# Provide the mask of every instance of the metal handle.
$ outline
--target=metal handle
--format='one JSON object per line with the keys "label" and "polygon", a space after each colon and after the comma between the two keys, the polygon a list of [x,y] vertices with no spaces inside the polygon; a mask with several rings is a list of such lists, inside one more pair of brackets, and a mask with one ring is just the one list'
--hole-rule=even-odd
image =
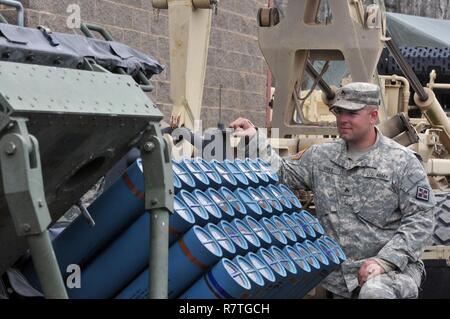
{"label": "metal handle", "polygon": [[[17,25],[23,27],[24,25],[24,9],[22,3],[18,1],[12,0],[0,0],[0,5],[3,5],[16,8],[17,14]],[[2,23],[8,23],[6,19],[3,16],[0,18]]]}
{"label": "metal handle", "polygon": [[100,33],[106,41],[112,41],[114,40],[111,34],[107,30],[100,26],[93,24],[82,23],[80,27],[81,31],[83,32],[85,36],[90,38],[94,38],[94,37],[91,31],[94,31]]}
{"label": "metal handle", "polygon": [[140,84],[141,89],[145,92],[152,92],[154,88],[154,87],[150,82],[149,80],[145,75],[141,69],[138,74],[137,76],[139,80],[142,84]]}
{"label": "metal handle", "polygon": [[[152,92],[154,88],[154,87],[145,75],[141,69],[137,75],[138,81],[143,84],[139,84],[141,89],[145,92]],[[126,71],[122,68],[117,68],[117,73],[125,75],[127,75]]]}

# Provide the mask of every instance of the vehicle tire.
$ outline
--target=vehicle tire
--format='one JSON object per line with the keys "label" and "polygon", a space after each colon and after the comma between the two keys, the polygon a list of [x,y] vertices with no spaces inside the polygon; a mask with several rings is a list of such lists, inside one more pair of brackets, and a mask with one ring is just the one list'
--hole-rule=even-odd
{"label": "vehicle tire", "polygon": [[433,236],[433,245],[450,245],[450,192],[446,192],[442,193],[435,193],[436,203],[436,209],[435,213],[436,223]]}

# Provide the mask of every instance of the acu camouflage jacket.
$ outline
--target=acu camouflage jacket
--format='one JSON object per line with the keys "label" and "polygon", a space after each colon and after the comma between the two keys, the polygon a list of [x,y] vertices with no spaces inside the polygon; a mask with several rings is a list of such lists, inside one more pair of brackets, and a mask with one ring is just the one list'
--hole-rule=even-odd
{"label": "acu camouflage jacket", "polygon": [[412,151],[380,134],[375,145],[368,152],[355,162],[348,158],[346,143],[341,139],[331,142],[312,146],[304,152],[299,159],[280,158],[270,147],[264,134],[259,131],[257,136],[251,139],[246,149],[248,157],[256,157],[258,151],[260,157],[271,162],[272,166],[277,169],[281,182],[295,189],[308,189],[313,192],[317,216],[327,233],[339,242],[348,258],[341,266],[340,270],[334,272],[323,281],[323,286],[334,293],[349,297],[358,286],[358,270],[365,260],[372,257],[382,258],[396,266],[398,271],[410,274],[420,286],[421,270],[419,258],[428,243],[434,228],[434,212],[435,201],[425,172],[420,162]]}

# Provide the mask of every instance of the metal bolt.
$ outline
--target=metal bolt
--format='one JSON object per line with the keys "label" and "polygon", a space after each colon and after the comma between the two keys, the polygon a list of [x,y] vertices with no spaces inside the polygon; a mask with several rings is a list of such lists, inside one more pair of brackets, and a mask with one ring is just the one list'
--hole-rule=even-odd
{"label": "metal bolt", "polygon": [[41,200],[38,200],[38,205],[41,209],[43,206],[43,204]]}
{"label": "metal bolt", "polygon": [[153,206],[157,204],[158,202],[159,201],[155,198],[156,199],[152,199],[150,202],[152,206],[153,204]]}
{"label": "metal bolt", "polygon": [[13,142],[8,142],[5,147],[4,150],[7,155],[13,155],[16,151],[17,147],[16,146]]}
{"label": "metal bolt", "polygon": [[149,143],[145,143],[144,146],[144,150],[147,152],[152,152],[154,150],[155,146],[155,144],[151,142],[147,142]]}
{"label": "metal bolt", "polygon": [[23,224],[22,226],[22,230],[27,233],[31,231],[31,226],[28,224]]}
{"label": "metal bolt", "polygon": [[169,194],[172,195],[173,194],[173,190],[171,189],[169,189]]}

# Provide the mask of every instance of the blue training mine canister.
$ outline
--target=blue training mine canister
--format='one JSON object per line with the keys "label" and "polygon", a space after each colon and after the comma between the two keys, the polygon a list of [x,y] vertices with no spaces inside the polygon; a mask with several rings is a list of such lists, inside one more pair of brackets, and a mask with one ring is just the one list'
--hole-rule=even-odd
{"label": "blue training mine canister", "polygon": [[175,194],[178,194],[181,189],[182,189],[182,185],[180,180],[178,176],[177,176],[174,171],[173,173],[173,177],[174,189]]}
{"label": "blue training mine canister", "polygon": [[[52,243],[63,278],[66,273],[67,266],[71,264],[76,264],[81,267],[119,234],[127,228],[141,216],[144,212],[144,181],[141,161],[137,160],[129,167],[122,177],[118,179],[87,208],[96,225],[92,228],[80,214]],[[30,282],[34,286],[39,289],[40,286],[36,276],[32,262],[30,260],[22,269],[23,274]]]}
{"label": "blue training mine canister", "polygon": [[264,188],[269,191],[281,204],[283,207],[283,211],[287,213],[293,212],[297,209],[292,206],[292,205],[289,199],[285,196],[283,194],[279,188],[275,185],[268,185],[268,186]]}
{"label": "blue training mine canister", "polygon": [[276,257],[268,250],[264,248],[260,248],[256,253],[260,258],[270,266],[272,271],[275,276],[275,283],[269,286],[261,292],[263,298],[271,298],[277,294],[281,288],[284,280],[287,276],[286,269],[281,265]]}
{"label": "blue training mine canister", "polygon": [[196,197],[187,191],[183,190],[177,195],[176,196],[180,198],[189,209],[194,213],[196,221],[196,225],[203,226],[207,224],[210,220],[209,218],[210,216],[206,210],[202,205],[200,205]]}
{"label": "blue training mine canister", "polygon": [[188,172],[193,176],[195,183],[195,189],[205,190],[210,187],[209,179],[207,176],[199,166],[191,159],[183,159],[180,163],[186,170]]}
{"label": "blue training mine canister", "polygon": [[304,242],[307,238],[305,231],[304,231],[302,226],[298,223],[289,215],[285,213],[283,213],[280,217],[290,228],[296,234],[297,238],[297,242]]}
{"label": "blue training mine canister", "polygon": [[180,198],[176,197],[174,199],[174,213],[170,215],[169,220],[169,245],[170,245],[177,240],[190,228],[195,225],[196,221],[194,214],[184,203]]}
{"label": "blue training mine canister", "polygon": [[259,238],[247,224],[241,220],[237,219],[232,220],[232,224],[244,237],[247,240],[248,244],[248,250],[251,251],[255,251],[261,247],[260,241]]}
{"label": "blue training mine canister", "polygon": [[238,182],[237,187],[243,188],[247,188],[249,186],[249,182],[247,178],[245,173],[241,171],[237,165],[235,165],[234,161],[231,161],[227,159],[225,159],[223,163],[226,167],[235,177],[237,181]]}
{"label": "blue training mine canister", "polygon": [[302,298],[309,292],[305,288],[305,284],[311,275],[311,268],[308,262],[300,255],[296,249],[291,246],[284,246],[283,250],[291,259],[294,263],[297,269],[298,277],[298,281],[296,286],[294,289],[286,298],[292,299],[293,298]]}
{"label": "blue training mine canister", "polygon": [[221,211],[223,220],[231,221],[235,216],[234,210],[230,203],[228,201],[221,193],[216,190],[212,188],[210,188],[204,193],[210,197]]}
{"label": "blue training mine canister", "polygon": [[312,289],[318,284],[328,275],[327,271],[321,268],[321,263],[317,259],[308,249],[304,244],[297,243],[293,246],[304,260],[307,261],[310,266],[311,270],[311,275],[303,284],[305,288],[308,292]]}
{"label": "blue training mine canister", "polygon": [[235,194],[229,189],[225,187],[220,187],[219,192],[230,204],[233,208],[235,217],[240,219],[244,218],[247,214],[247,210],[245,206],[241,201],[241,200],[237,198]]}
{"label": "blue training mine canister", "polygon": [[222,215],[221,211],[210,197],[206,195],[203,191],[199,190],[196,190],[192,193],[197,200],[200,206],[202,206],[208,213],[208,218],[209,222],[216,223],[217,223],[222,219]]}
{"label": "blue training mine canister", "polygon": [[318,238],[322,236],[325,232],[322,226],[316,217],[313,216],[308,212],[306,210],[302,210],[299,214],[305,221],[313,227],[316,233],[316,237]]}
{"label": "blue training mine canister", "polygon": [[219,173],[212,167],[210,163],[199,157],[198,157],[193,160],[195,164],[199,165],[198,166],[202,171],[208,178],[210,187],[214,188],[218,188],[222,186],[222,179]]}
{"label": "blue training mine canister", "polygon": [[287,239],[281,230],[274,224],[272,220],[264,217],[259,221],[264,228],[265,226],[265,228],[270,235],[271,236],[272,244],[278,247],[283,247],[288,244],[288,240]]}
{"label": "blue training mine canister", "polygon": [[308,240],[306,240],[303,244],[310,252],[320,263],[321,270],[325,270],[329,272],[333,271],[335,268],[333,264],[331,264],[327,257],[322,250],[317,247],[312,241]]}
{"label": "blue training mine canister", "polygon": [[277,228],[283,233],[287,240],[287,244],[293,244],[297,242],[297,237],[294,231],[289,227],[287,223],[282,220],[279,216],[273,216],[270,218]]}
{"label": "blue training mine canister", "polygon": [[287,276],[284,280],[283,284],[277,296],[279,298],[286,298],[295,290],[297,285],[299,282],[299,276],[296,265],[286,253],[281,249],[273,245],[269,250],[277,259],[282,266],[286,269]]}
{"label": "blue training mine canister", "polygon": [[236,254],[236,248],[231,238],[220,228],[217,225],[210,223],[204,227],[211,235],[220,245],[222,249],[224,259],[225,258],[227,258],[232,259]]}
{"label": "blue training mine canister", "polygon": [[[120,236],[101,252],[89,263],[81,269],[81,288],[66,289],[70,299],[107,299],[113,297],[141,272],[144,267],[148,266],[149,254],[149,236],[150,218],[149,214],[143,214],[135,223],[123,232]],[[130,248],[132,248],[132,252],[130,255]]]}
{"label": "blue training mine canister", "polygon": [[259,191],[252,187],[248,187],[246,191],[252,198],[260,207],[262,212],[262,216],[270,218],[273,214],[273,209],[271,204],[270,203]]}
{"label": "blue training mine canister", "polygon": [[314,229],[310,224],[306,222],[302,216],[298,213],[294,213],[289,216],[292,218],[301,226],[305,233],[308,240],[315,240],[317,237],[316,233]]}
{"label": "blue training mine canister", "polygon": [[245,207],[246,209],[247,215],[251,216],[257,219],[259,219],[263,217],[262,209],[249,193],[245,190],[241,188],[239,188],[234,191],[234,193],[236,196]]}
{"label": "blue training mine canister", "polygon": [[[263,186],[258,186],[257,190],[262,196],[271,206],[273,211],[272,212],[273,214],[278,215],[282,213],[285,209],[284,209],[282,204],[281,203],[267,188]],[[290,203],[287,199],[286,201],[290,204]]]}
{"label": "blue training mine canister", "polygon": [[[198,226],[193,226],[182,238],[170,247],[169,252],[169,271],[168,298],[176,298],[213,265],[219,261],[222,257],[222,250],[219,244],[207,231]],[[149,275],[148,268],[142,273],[127,286],[116,298],[121,299],[139,299],[148,298]]]}
{"label": "blue training mine canister", "polygon": [[259,185],[259,180],[257,176],[249,167],[246,162],[240,159],[236,159],[234,162],[237,167],[244,173],[249,183],[249,186],[256,187]]}
{"label": "blue training mine canister", "polygon": [[[81,284],[81,288],[72,289],[68,289],[69,297],[75,299],[79,298],[88,299],[103,299],[112,298],[134,278],[148,265],[149,256],[150,224],[150,218],[148,213],[143,213],[141,217],[121,234],[97,255],[82,269]],[[177,236],[186,232],[189,228],[193,226],[195,220],[192,213],[185,207],[180,208],[178,199],[175,199],[175,212],[169,216],[169,237],[172,242],[176,240]],[[130,254],[130,248],[132,248],[132,253]]]}
{"label": "blue training mine canister", "polygon": [[268,232],[257,220],[250,216],[247,216],[242,219],[243,223],[244,222],[249,226],[258,237],[262,248],[267,248],[271,246],[272,244],[272,240],[270,235]]}
{"label": "blue training mine canister", "polygon": [[247,241],[243,235],[230,223],[226,221],[221,221],[218,225],[224,232],[233,242],[235,246],[236,250],[236,254],[241,255],[246,254],[249,248],[249,245]]}
{"label": "blue training mine canister", "polygon": [[261,186],[265,186],[270,184],[270,182],[269,178],[265,172],[261,170],[260,166],[258,164],[255,160],[248,158],[245,161],[250,170],[254,172],[258,178],[259,181],[258,185]]}
{"label": "blue training mine canister", "polygon": [[302,209],[302,205],[300,201],[297,197],[286,185],[281,184],[277,185],[277,186],[281,193],[290,201],[292,205],[295,210],[300,210]]}
{"label": "blue training mine canister", "polygon": [[273,272],[271,267],[260,257],[254,253],[252,251],[243,257],[250,262],[261,275],[264,279],[264,285],[256,294],[253,298],[257,299],[259,298],[263,298],[265,293],[266,292],[271,290],[275,284],[276,278]]}
{"label": "blue training mine canister", "polygon": [[339,258],[335,253],[326,243],[321,240],[323,239],[319,239],[314,242],[314,244],[320,251],[324,253],[328,260],[330,264],[330,268],[333,269],[337,269],[341,263],[340,259]]}
{"label": "blue training mine canister", "polygon": [[279,178],[277,173],[276,172],[269,163],[265,161],[260,158],[259,157],[256,161],[261,170],[262,171],[268,176],[270,184],[275,184],[279,183]]}
{"label": "blue training mine canister", "polygon": [[173,172],[179,179],[181,183],[181,189],[188,191],[192,191],[196,187],[194,178],[186,169],[181,163],[175,160],[172,160],[172,166]]}
{"label": "blue training mine canister", "polygon": [[215,266],[188,289],[184,294],[180,296],[180,299],[244,299],[248,298],[251,292],[252,286],[250,281],[243,271],[235,263],[228,259],[222,258]]}
{"label": "blue training mine canister", "polygon": [[328,236],[324,236],[318,241],[323,241],[329,248],[331,250],[337,255],[341,262],[342,262],[346,260],[347,258],[344,252],[340,246],[335,240]]}
{"label": "blue training mine canister", "polygon": [[168,294],[169,298],[176,298],[203,273],[211,266],[218,262],[223,255],[221,247],[213,237],[206,231],[200,227],[194,226],[176,243],[170,247],[169,270],[169,283]]}
{"label": "blue training mine canister", "polygon": [[216,160],[212,160],[210,164],[211,164],[212,168],[216,170],[221,177],[222,181],[222,187],[224,187],[228,188],[232,190],[236,189],[238,186],[238,182],[235,177],[233,173],[229,171],[229,170],[223,163]]}
{"label": "blue training mine canister", "polygon": [[251,283],[251,289],[248,296],[249,299],[254,299],[258,297],[258,295],[264,286],[265,284],[264,280],[260,272],[254,267],[252,263],[242,256],[236,256],[233,260],[234,263],[239,266],[240,269],[244,272]]}
{"label": "blue training mine canister", "polygon": [[319,261],[317,259],[309,250],[304,244],[305,243],[297,243],[291,247],[295,248],[299,254],[310,266],[312,275],[315,276],[319,274],[321,270],[321,265]]}

